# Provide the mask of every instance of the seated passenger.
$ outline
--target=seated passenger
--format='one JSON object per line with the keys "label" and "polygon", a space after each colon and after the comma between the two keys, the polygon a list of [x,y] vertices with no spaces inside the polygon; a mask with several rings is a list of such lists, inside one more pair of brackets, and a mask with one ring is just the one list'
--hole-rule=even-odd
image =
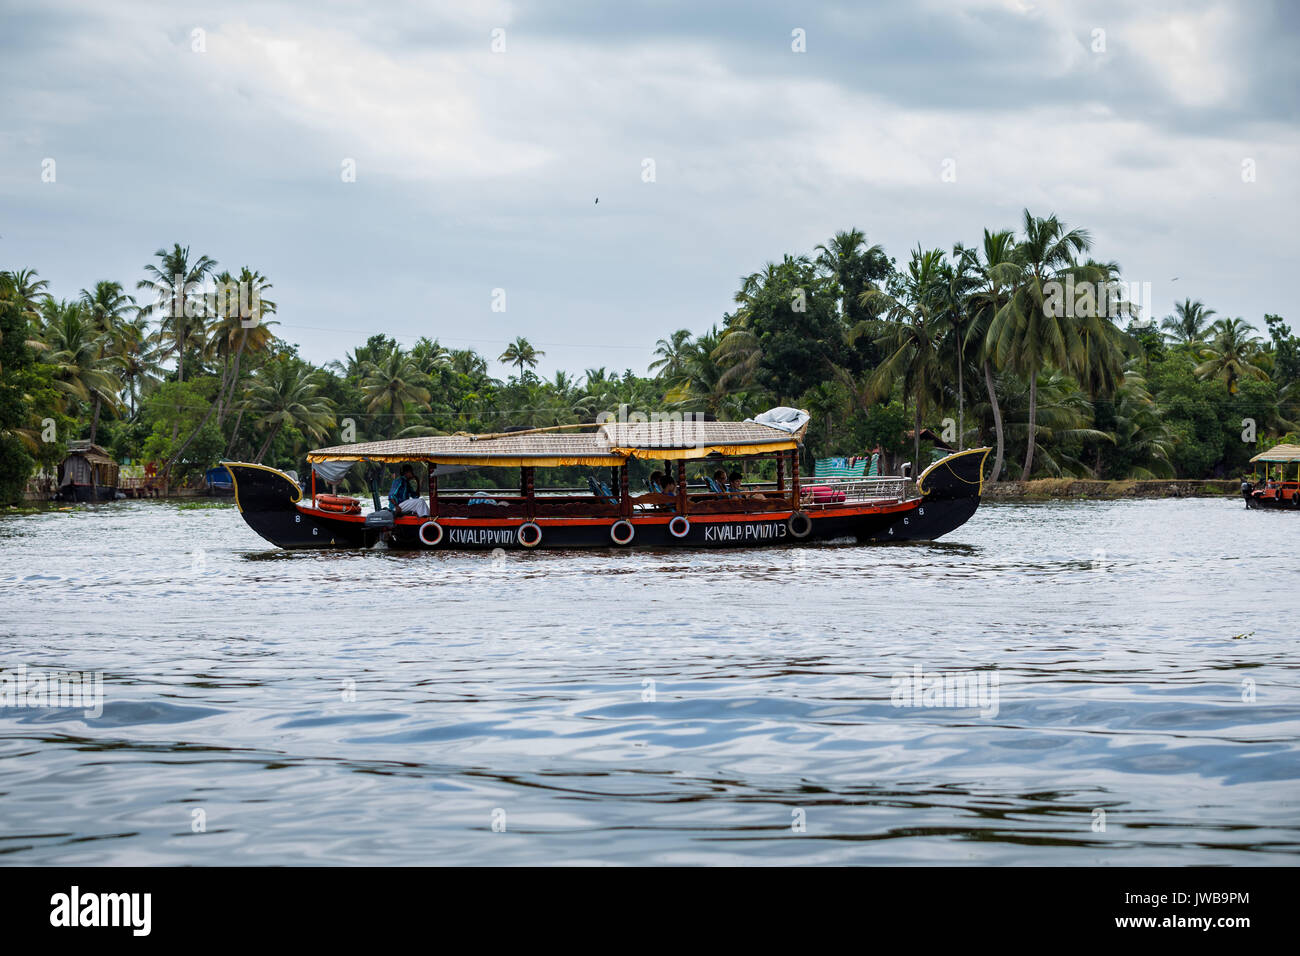
{"label": "seated passenger", "polygon": [[648,482],[651,493],[663,493],[663,483],[665,479],[664,473],[660,471],[653,471],[649,477]]}
{"label": "seated passenger", "polygon": [[389,504],[395,515],[406,515],[429,516],[428,503],[419,495],[419,484],[411,464],[402,465],[401,475],[394,480],[389,496]]}
{"label": "seated passenger", "polygon": [[733,494],[738,494],[743,493],[742,482],[742,474],[738,471],[732,471],[727,478],[726,487],[729,492]]}
{"label": "seated passenger", "polygon": [[677,493],[677,488],[675,480],[669,476],[663,476],[661,483],[662,494],[675,497]]}

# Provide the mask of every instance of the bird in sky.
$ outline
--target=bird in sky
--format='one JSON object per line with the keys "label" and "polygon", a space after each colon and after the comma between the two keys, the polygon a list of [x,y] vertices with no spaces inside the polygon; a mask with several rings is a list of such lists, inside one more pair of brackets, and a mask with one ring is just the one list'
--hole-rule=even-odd
{"label": "bird in sky", "polygon": [[596,197],[594,205],[599,203],[599,197]]}

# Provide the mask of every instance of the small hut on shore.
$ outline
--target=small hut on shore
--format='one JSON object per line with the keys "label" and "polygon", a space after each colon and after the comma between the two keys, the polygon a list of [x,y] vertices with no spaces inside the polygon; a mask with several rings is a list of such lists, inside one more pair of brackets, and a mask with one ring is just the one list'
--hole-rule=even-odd
{"label": "small hut on shore", "polygon": [[59,465],[57,499],[67,501],[111,501],[116,499],[119,468],[118,464],[103,448],[88,441],[83,440],[70,442],[68,454]]}

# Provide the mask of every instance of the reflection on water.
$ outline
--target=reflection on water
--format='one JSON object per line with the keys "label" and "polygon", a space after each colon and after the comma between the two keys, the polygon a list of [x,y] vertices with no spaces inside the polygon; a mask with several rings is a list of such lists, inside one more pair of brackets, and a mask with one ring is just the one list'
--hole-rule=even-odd
{"label": "reflection on water", "polygon": [[986,506],[948,541],[932,544],[690,552],[491,555],[268,551],[231,509],[186,510],[147,501],[0,519],[0,667],[103,672],[102,715],[64,707],[0,706],[0,860],[11,863],[670,863],[1295,864],[1300,856],[1300,709],[1294,617],[1299,516],[1245,511],[1237,501],[1185,500]]}

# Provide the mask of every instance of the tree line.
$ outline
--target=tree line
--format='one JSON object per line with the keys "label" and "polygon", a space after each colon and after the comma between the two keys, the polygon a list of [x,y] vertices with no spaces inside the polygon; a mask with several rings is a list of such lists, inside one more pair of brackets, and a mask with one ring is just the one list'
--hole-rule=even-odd
{"label": "tree line", "polygon": [[314,366],[276,332],[278,310],[269,278],[248,266],[233,272],[179,244],[157,250],[132,288],[104,279],[72,299],[56,299],[32,268],[0,272],[0,502],[16,501],[33,470],[57,466],[72,439],[89,439],[122,460],[154,462],[173,483],[190,479],[224,457],[298,468],[312,447],[351,441],[574,424],[623,409],[696,413],[725,420],[745,418],[776,404],[809,409],[808,458],[882,451],[890,461],[926,461],[932,434],[951,446],[992,446],[991,480],[1055,476],[1201,478],[1239,473],[1258,449],[1300,431],[1300,342],[1279,315],[1265,315],[1266,339],[1247,323],[1187,298],[1158,323],[1126,295],[1119,264],[1092,258],[1088,231],[1025,211],[1019,230],[985,231],[978,245],[913,250],[903,266],[856,228],[838,233],[808,254],[787,254],[740,280],[733,307],[702,333],[681,328],[658,340],[646,374],[595,367],[542,379],[535,371],[543,352],[519,337],[496,358],[513,372],[494,378],[483,355],[423,337],[408,347],[378,333],[337,361]]}

